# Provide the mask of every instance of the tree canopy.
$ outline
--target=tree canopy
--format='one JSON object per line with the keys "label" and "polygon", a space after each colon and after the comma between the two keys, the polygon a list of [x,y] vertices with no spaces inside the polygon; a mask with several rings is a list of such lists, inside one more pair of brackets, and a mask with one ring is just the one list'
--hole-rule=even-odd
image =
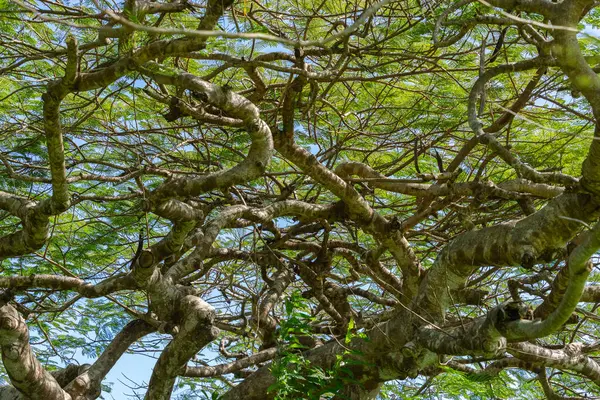
{"label": "tree canopy", "polygon": [[0,0],[0,297],[1,399],[86,400],[111,397],[108,374],[127,352],[155,365],[149,382],[138,382],[137,393],[147,399],[283,399],[534,398],[563,399],[600,397],[599,274],[595,254],[600,248],[600,73],[599,3],[592,0],[364,0],[348,2],[337,0],[124,0]]}

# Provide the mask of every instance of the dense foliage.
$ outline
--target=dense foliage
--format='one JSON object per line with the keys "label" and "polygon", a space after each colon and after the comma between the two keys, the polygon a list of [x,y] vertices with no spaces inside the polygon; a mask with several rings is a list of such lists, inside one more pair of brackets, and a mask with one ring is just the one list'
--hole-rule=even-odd
{"label": "dense foliage", "polygon": [[155,363],[151,378],[131,390],[148,399],[222,399],[589,398],[600,396],[599,277],[594,255],[600,247],[600,73],[599,7],[594,0],[359,0],[208,0],[204,1],[0,0],[0,336],[5,384],[0,390],[0,399],[111,399],[109,373],[126,353],[135,353],[139,364]]}

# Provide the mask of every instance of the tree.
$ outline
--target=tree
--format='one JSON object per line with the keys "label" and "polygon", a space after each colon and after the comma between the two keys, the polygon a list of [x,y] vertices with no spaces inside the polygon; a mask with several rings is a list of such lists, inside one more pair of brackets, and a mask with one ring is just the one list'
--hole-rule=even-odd
{"label": "tree", "polygon": [[[191,398],[248,399],[353,399],[429,397],[540,398],[559,399],[600,395],[600,344],[597,329],[600,288],[594,256],[600,248],[600,51],[593,27],[600,21],[597,1],[585,0],[338,1],[209,0],[205,2],[0,0],[0,211],[0,343],[6,385],[0,388],[1,399],[94,399],[110,389],[106,375],[126,352],[157,354],[155,368],[144,392],[146,399]],[[92,364],[79,365],[76,354],[93,357]]]}

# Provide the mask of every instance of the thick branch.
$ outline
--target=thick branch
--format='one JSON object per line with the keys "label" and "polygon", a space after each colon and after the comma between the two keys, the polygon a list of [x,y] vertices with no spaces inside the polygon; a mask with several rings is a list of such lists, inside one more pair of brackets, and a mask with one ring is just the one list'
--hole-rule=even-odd
{"label": "thick branch", "polygon": [[566,370],[578,372],[592,380],[595,384],[600,386],[600,366],[591,358],[581,353],[582,345],[574,343],[567,345],[561,350],[554,350],[548,349],[529,343],[512,343],[507,350],[510,353],[514,356],[527,361],[537,362],[545,366]]}
{"label": "thick branch", "polygon": [[29,343],[29,332],[23,317],[11,306],[6,304],[0,308],[0,345],[2,352],[2,360],[11,382],[27,399],[36,400],[46,400],[50,399],[63,400],[71,400],[71,396],[64,391],[53,376],[44,369],[33,353]]}
{"label": "thick branch", "polygon": [[545,319],[541,321],[530,321],[522,320],[507,324],[505,335],[509,340],[523,340],[537,338],[545,336],[555,331],[563,325],[569,319],[576,308],[586,284],[587,278],[592,268],[592,264],[590,258],[600,247],[600,224],[596,224],[592,230],[588,233],[582,243],[575,248],[571,253],[568,260],[568,268],[570,277],[568,285],[560,303],[556,309]]}
{"label": "thick branch", "polygon": [[539,258],[548,255],[564,246],[581,228],[583,223],[589,222],[595,218],[596,206],[586,194],[564,194],[554,199],[544,208],[522,220],[464,233],[456,238],[446,246],[438,256],[435,263],[421,287],[418,303],[420,309],[426,310],[433,316],[443,313],[449,303],[451,290],[461,289],[468,277],[480,266],[487,265],[506,266],[529,265]]}
{"label": "thick branch", "polygon": [[40,275],[0,277],[0,287],[8,289],[19,290],[37,289],[39,288],[59,290],[69,290],[74,291],[88,298],[95,298],[104,296],[120,290],[133,289],[135,286],[133,281],[126,275],[117,275],[106,280],[96,285],[88,283],[81,279],[77,278],[58,275],[48,275],[40,274]]}
{"label": "thick branch", "polygon": [[204,101],[224,111],[229,115],[243,121],[252,141],[247,157],[237,165],[229,169],[216,172],[200,178],[186,178],[174,179],[165,183],[152,193],[150,200],[155,209],[160,204],[173,195],[182,197],[195,196],[213,189],[223,189],[241,183],[245,183],[254,179],[261,175],[269,163],[272,155],[273,143],[270,129],[260,118],[258,108],[245,98],[201,79],[191,74],[183,72],[175,72],[164,73],[143,69],[143,72],[163,84],[171,84],[191,90],[200,94]]}
{"label": "thick branch", "polygon": [[83,373],[78,375],[75,379],[69,381],[69,385],[65,387],[65,391],[71,395],[74,399],[80,399],[95,398],[100,395],[101,389],[101,383],[104,378],[120,358],[134,342],[146,335],[153,332],[156,328],[141,320],[135,320],[126,325],[115,337],[92,366]]}
{"label": "thick branch", "polygon": [[254,366],[254,365],[268,361],[274,358],[277,353],[278,349],[274,347],[259,352],[250,356],[237,360],[233,362],[214,366],[196,367],[187,366],[182,376],[193,377],[213,377],[235,372],[248,367]]}
{"label": "thick branch", "polygon": [[174,338],[161,353],[153,372],[145,398],[147,400],[162,400],[169,399],[177,376],[184,373],[187,361],[216,337],[219,330],[213,327],[214,309],[209,305],[196,296],[187,296],[179,301],[179,312],[183,317],[179,331]]}

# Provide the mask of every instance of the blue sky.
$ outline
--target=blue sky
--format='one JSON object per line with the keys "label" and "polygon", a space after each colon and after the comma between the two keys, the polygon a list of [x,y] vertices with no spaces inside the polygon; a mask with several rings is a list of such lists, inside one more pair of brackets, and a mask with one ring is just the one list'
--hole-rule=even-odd
{"label": "blue sky", "polygon": [[[134,395],[134,391],[129,387],[139,386],[143,386],[149,382],[156,360],[140,354],[124,354],[107,376],[105,382],[112,382],[112,392],[103,396],[107,399],[116,399],[114,400],[126,399],[130,396]],[[144,390],[138,390],[137,393],[143,397]]]}

